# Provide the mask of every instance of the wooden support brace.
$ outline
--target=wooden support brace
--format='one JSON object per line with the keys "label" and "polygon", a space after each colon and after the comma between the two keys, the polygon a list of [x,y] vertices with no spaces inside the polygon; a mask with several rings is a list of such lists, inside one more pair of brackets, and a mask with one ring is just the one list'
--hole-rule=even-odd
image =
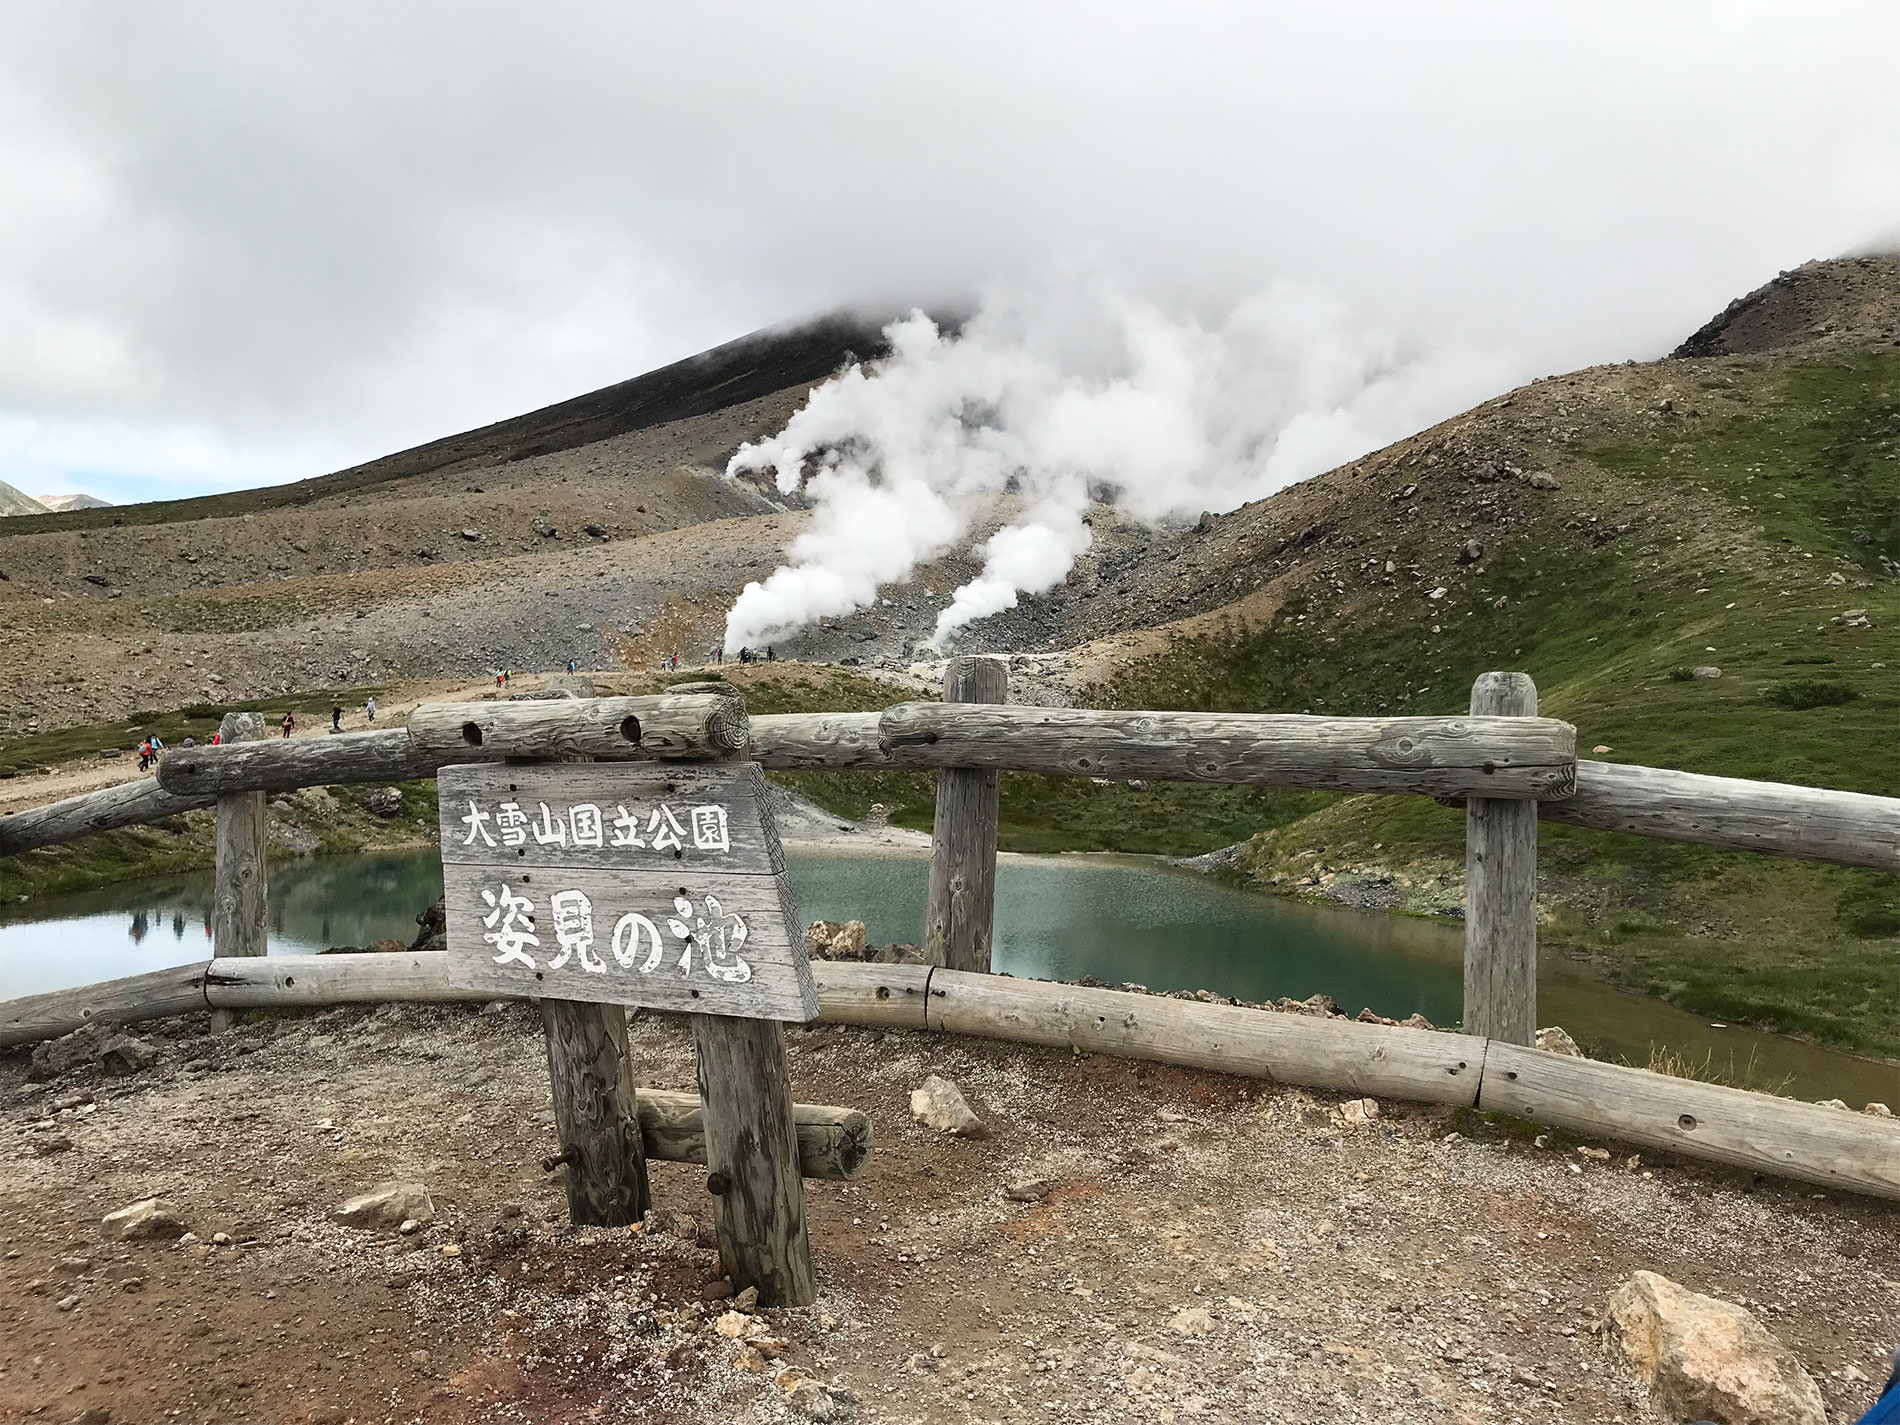
{"label": "wooden support brace", "polygon": [[546,999],[541,1004],[556,1125],[565,1162],[565,1181],[571,1220],[577,1225],[627,1226],[640,1221],[652,1203],[624,1010],[621,1006]]}
{"label": "wooden support brace", "polygon": [[[213,954],[215,958],[264,956],[268,952],[267,879],[267,794],[256,790],[220,795],[216,804],[215,862],[213,920]],[[252,712],[226,713],[220,725],[220,741],[226,745],[262,741],[266,735],[262,716]],[[231,1010],[215,1010],[212,1016],[213,1031],[225,1030],[235,1021]]]}
{"label": "wooden support brace", "polygon": [[[999,773],[992,769],[944,769],[938,773],[924,950],[927,963],[957,970],[985,973],[990,972],[999,813]],[[1007,701],[1007,661],[991,657],[964,657],[951,660],[945,674],[943,703],[1003,703]]]}
{"label": "wooden support brace", "polygon": [[735,1290],[756,1287],[761,1305],[803,1306],[816,1300],[816,1283],[805,1216],[796,1125],[781,1026],[777,1021],[694,1014],[691,1019],[697,1056],[698,1081],[704,1107],[707,1184],[717,1201],[716,1222],[722,1265]]}
{"label": "wooden support brace", "polygon": [[[1463,1027],[1466,1033],[1518,1045],[1534,1045],[1536,1033],[1536,884],[1537,802],[1474,797],[1467,800],[1467,885]],[[1536,716],[1538,695],[1531,677],[1521,673],[1490,672],[1479,676],[1471,695],[1472,715]]]}

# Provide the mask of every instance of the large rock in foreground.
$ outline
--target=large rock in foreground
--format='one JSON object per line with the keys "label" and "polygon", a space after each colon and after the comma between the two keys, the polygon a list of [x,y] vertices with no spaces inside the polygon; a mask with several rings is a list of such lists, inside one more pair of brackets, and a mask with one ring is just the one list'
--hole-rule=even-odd
{"label": "large rock in foreground", "polygon": [[136,1202],[105,1216],[102,1220],[102,1235],[111,1240],[124,1241],[172,1240],[182,1236],[187,1232],[187,1225],[163,1199],[150,1198]]}
{"label": "large rock in foreground", "polygon": [[1819,1390],[1797,1358],[1743,1308],[1689,1290],[1659,1274],[1640,1270],[1612,1295],[1607,1324],[1635,1371],[1650,1391],[1653,1406],[1669,1420],[1712,1420],[1720,1425],[1826,1425],[1826,1412]]}
{"label": "large rock in foreground", "polygon": [[381,1185],[343,1203],[334,1214],[335,1220],[346,1226],[371,1229],[397,1229],[407,1220],[425,1223],[434,1220],[435,1210],[431,1196],[420,1183],[391,1182]]}
{"label": "large rock in foreground", "polygon": [[931,1075],[911,1095],[910,1106],[913,1117],[927,1127],[962,1138],[982,1138],[987,1136],[987,1129],[969,1105],[956,1085],[940,1076]]}

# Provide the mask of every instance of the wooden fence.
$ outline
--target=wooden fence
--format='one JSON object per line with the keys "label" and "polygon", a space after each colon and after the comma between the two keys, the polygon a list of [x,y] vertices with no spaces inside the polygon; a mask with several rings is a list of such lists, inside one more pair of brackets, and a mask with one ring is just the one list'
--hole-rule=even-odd
{"label": "wooden fence", "polygon": [[[168,753],[154,777],[0,818],[0,857],[213,804],[219,808],[217,923],[232,922],[210,963],[0,1004],[0,1046],[30,1042],[99,1020],[128,1020],[203,1008],[460,998],[434,955],[367,956],[321,961],[254,959],[265,877],[246,827],[264,795],[306,786],[413,779],[454,763],[529,756],[676,760],[748,754],[769,769],[935,769],[940,775],[924,969],[818,965],[822,1017],[1061,1044],[1310,1084],[1491,1108],[1754,1169],[1900,1198],[1900,1123],[1535,1051],[1536,823],[1545,820],[1852,866],[1900,872],[1900,799],[1577,760],[1572,726],[1536,714],[1536,690],[1524,674],[1485,674],[1474,687],[1470,716],[1378,718],[1040,708],[1005,704],[1001,660],[959,659],[950,664],[945,702],[903,704],[878,712],[748,717],[728,684],[687,685],[664,696],[444,704],[418,708],[404,728],[293,741],[250,740]],[[999,770],[1421,795],[1464,804],[1468,818],[1464,1034],[1387,1029],[990,977]]]}

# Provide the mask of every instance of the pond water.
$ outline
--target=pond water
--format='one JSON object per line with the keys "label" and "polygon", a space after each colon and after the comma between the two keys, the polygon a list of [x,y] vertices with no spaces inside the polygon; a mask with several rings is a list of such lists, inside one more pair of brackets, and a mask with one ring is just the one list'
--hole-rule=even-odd
{"label": "pond water", "polygon": [[[1461,1001],[1462,928],[1457,924],[1305,904],[1239,891],[1146,858],[1110,856],[1002,857],[999,862],[994,963],[998,970],[1025,977],[1135,982],[1156,989],[1204,989],[1250,1001],[1328,993],[1349,1013],[1366,1006],[1395,1019],[1419,1012],[1440,1026],[1455,1022]],[[1757,1031],[1717,1026],[1656,1000],[1618,992],[1563,956],[1547,955],[1540,961],[1540,1023],[1561,1024],[1596,1053],[1642,1065],[1655,1047],[1752,1071],[1751,1083],[1812,1099],[1839,1097],[1852,1104],[1900,1099],[1900,1068]],[[209,957],[211,880],[209,871],[115,886],[8,908],[0,930],[0,999],[84,984]],[[414,938],[416,913],[442,893],[439,859],[433,848],[400,854],[309,859],[272,864],[269,902],[271,954],[309,954],[330,946]],[[805,920],[862,918],[874,943],[922,941],[928,872],[924,856],[843,848],[790,846],[787,866]]]}

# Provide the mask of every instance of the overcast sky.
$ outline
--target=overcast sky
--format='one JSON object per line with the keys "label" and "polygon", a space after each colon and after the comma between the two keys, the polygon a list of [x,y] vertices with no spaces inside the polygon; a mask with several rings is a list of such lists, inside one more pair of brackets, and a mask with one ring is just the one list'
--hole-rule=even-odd
{"label": "overcast sky", "polygon": [[1659,355],[1723,304],[1787,266],[1900,236],[1900,5],[1604,4],[998,5],[330,3],[298,5],[61,2],[0,8],[0,478],[34,493],[86,488],[116,499],[155,498],[308,476],[598,387],[771,322],[845,303],[926,301],[988,282],[1086,269],[1207,322],[1279,278],[1312,284],[1421,343],[1478,348],[1519,379],[1594,361]]}

